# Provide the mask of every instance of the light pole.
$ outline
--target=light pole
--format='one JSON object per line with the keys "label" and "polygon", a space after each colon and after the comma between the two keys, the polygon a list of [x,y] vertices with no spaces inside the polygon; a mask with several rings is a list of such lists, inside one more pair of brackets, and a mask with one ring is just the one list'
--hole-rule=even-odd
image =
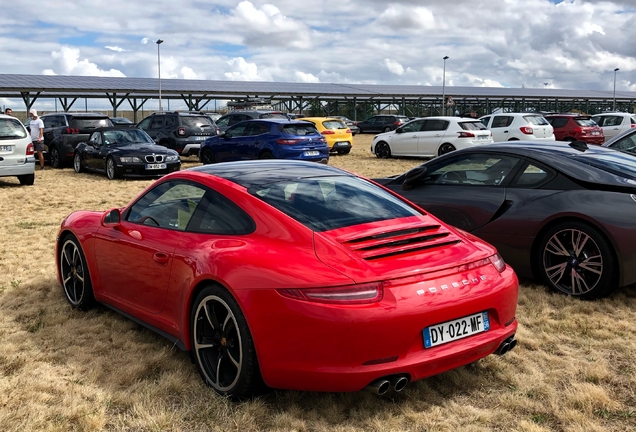
{"label": "light pole", "polygon": [[159,93],[159,111],[162,111],[162,105],[161,88],[161,84],[160,63],[160,46],[164,41],[160,39],[159,38],[156,42],[158,51],[157,50],[158,60],[158,73]]}
{"label": "light pole", "polygon": [[550,84],[547,82],[544,83],[544,88],[548,88],[546,87]]}
{"label": "light pole", "polygon": [[447,59],[449,59],[449,57],[448,56],[444,56],[443,59],[443,86],[442,93],[443,91],[442,98],[442,116],[446,115],[445,114],[445,102],[446,104],[445,97],[445,64]]}
{"label": "light pole", "polygon": [[613,111],[616,111],[616,72],[619,71],[619,68],[615,68],[614,71],[614,76],[613,95]]}

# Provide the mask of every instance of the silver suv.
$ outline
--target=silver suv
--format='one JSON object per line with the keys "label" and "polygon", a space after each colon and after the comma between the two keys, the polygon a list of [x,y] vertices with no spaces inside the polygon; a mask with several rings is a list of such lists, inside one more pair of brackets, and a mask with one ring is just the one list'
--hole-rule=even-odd
{"label": "silver suv", "polygon": [[34,147],[29,134],[22,123],[18,119],[11,116],[0,114],[0,177],[13,176],[17,177],[21,185],[33,185],[35,176],[34,174],[35,166]]}

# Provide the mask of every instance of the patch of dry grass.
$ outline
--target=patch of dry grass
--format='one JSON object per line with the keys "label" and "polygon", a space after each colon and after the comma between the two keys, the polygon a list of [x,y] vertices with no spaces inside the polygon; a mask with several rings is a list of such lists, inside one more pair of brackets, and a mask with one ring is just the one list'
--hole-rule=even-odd
{"label": "patch of dry grass", "polygon": [[[367,393],[329,394],[277,391],[246,403],[232,404],[204,386],[188,356],[157,335],[102,307],[86,313],[70,309],[55,278],[53,246],[60,221],[71,211],[79,209],[104,210],[125,204],[153,181],[109,181],[99,175],[77,174],[70,169],[37,171],[34,187],[19,187],[17,180],[0,178],[1,243],[0,248],[0,431],[134,430],[241,431],[262,430],[285,431],[511,431],[636,431],[636,289],[623,289],[606,299],[587,303],[549,292],[543,287],[525,282],[520,290],[518,347],[503,357],[491,356],[466,367],[409,385],[403,393],[384,399]],[[333,157],[330,163],[367,176],[398,174],[420,163],[415,159],[380,160],[369,154],[370,134],[356,137],[356,145],[350,155]],[[193,159],[184,165],[197,165]]]}

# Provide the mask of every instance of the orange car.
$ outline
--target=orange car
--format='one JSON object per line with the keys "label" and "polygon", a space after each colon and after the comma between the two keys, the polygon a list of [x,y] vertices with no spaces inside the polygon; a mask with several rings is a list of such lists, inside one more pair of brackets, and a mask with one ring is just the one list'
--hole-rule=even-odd
{"label": "orange car", "polygon": [[353,144],[353,140],[351,131],[345,123],[341,119],[326,117],[305,117],[298,120],[308,121],[314,124],[319,132],[326,138],[330,153],[331,152],[336,152],[342,155],[349,153]]}

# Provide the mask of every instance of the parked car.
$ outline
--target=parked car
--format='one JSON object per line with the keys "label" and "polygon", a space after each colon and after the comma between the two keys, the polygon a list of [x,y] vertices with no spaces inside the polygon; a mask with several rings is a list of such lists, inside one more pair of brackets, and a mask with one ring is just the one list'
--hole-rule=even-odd
{"label": "parked car", "polygon": [[603,145],[603,147],[607,147],[624,152],[629,154],[636,155],[636,128],[631,128],[622,132],[611,139],[606,141]]}
{"label": "parked car", "polygon": [[168,173],[179,170],[181,163],[179,155],[176,151],[156,144],[144,131],[135,127],[120,126],[108,128],[100,128],[94,131],[87,142],[81,143],[76,147],[74,157],[74,166],[75,172],[92,171],[103,173],[111,180],[121,177],[159,177]]}
{"label": "parked car", "polygon": [[264,110],[247,110],[243,111],[233,111],[221,117],[217,122],[217,124],[221,131],[225,131],[227,128],[243,121],[255,119],[289,119],[285,113],[280,111]]}
{"label": "parked car", "polygon": [[222,114],[215,112],[206,112],[205,115],[206,115],[216,122],[216,121],[222,117]]}
{"label": "parked car", "polygon": [[201,147],[200,160],[205,164],[220,162],[256,159],[293,159],[327,163],[329,158],[329,149],[325,138],[316,129],[314,125],[304,121],[273,118],[269,119],[244,121],[231,127],[217,136],[207,139]]}
{"label": "parked car", "polygon": [[360,130],[360,133],[371,133],[388,132],[396,129],[396,128],[409,121],[408,117],[399,115],[375,115],[362,122],[358,122],[357,126]]}
{"label": "parked car", "polygon": [[500,113],[481,117],[480,119],[485,126],[492,132],[493,140],[497,142],[520,140],[535,140],[554,141],[555,137],[553,128],[550,124],[541,114],[531,113]]}
{"label": "parked car", "polygon": [[16,118],[8,115],[0,114],[0,177],[17,177],[21,185],[33,185],[35,177],[35,165],[34,148],[29,134],[23,124]]}
{"label": "parked car", "polygon": [[376,180],[397,193],[426,209],[445,222],[469,232],[494,245],[519,275],[537,279],[558,292],[589,299],[608,295],[614,288],[636,283],[636,235],[633,228],[636,186],[636,157],[599,146],[588,146],[581,142],[566,143],[526,141],[515,143],[498,143],[460,150],[429,161],[411,172],[392,178]]}
{"label": "parked car", "polygon": [[286,116],[290,119],[297,119],[307,117],[303,114],[295,113],[286,113]]}
{"label": "parked car", "polygon": [[636,114],[618,112],[616,113],[605,113],[592,116],[592,119],[602,128],[606,141],[626,130],[636,127]]}
{"label": "parked car", "polygon": [[150,115],[138,123],[138,127],[143,130],[158,144],[176,151],[182,156],[197,155],[202,141],[212,136],[216,136],[220,131],[215,122],[208,116],[199,112],[183,112],[175,111],[173,112],[157,112]]}
{"label": "parked car", "polygon": [[469,147],[480,144],[493,142],[491,132],[477,119],[442,116],[415,119],[399,127],[394,131],[379,134],[374,137],[371,147],[371,152],[379,158],[388,158],[395,156],[434,157],[462,148]]}
{"label": "parked car", "polygon": [[545,115],[546,120],[551,124],[554,130],[555,139],[561,141],[583,141],[589,144],[601,145],[605,140],[602,128],[597,125],[589,116],[576,113],[563,113],[559,114],[553,114]]}
{"label": "parked car", "polygon": [[133,126],[136,124],[129,119],[124,117],[110,117],[111,122],[116,126],[126,125]]}
{"label": "parked car", "polygon": [[333,118],[337,118],[345,122],[345,123],[349,128],[350,129],[353,136],[354,136],[359,133],[360,133],[360,128],[357,126],[358,122],[350,119],[344,116],[332,116]]}
{"label": "parked car", "polygon": [[301,120],[312,123],[316,128],[325,138],[330,152],[336,152],[340,155],[349,154],[352,147],[353,141],[351,130],[348,127],[342,120],[336,118],[326,117],[306,117]]}
{"label": "parked car", "polygon": [[53,113],[40,116],[44,125],[43,137],[44,135],[45,158],[48,159],[52,167],[57,168],[61,168],[73,161],[76,146],[81,142],[87,141],[90,135],[96,128],[113,126],[113,124],[107,115],[99,113]]}
{"label": "parked car", "polygon": [[220,394],[240,399],[253,393],[261,381],[272,388],[335,392],[370,390],[378,394],[401,390],[410,382],[465,365],[493,353],[503,354],[516,345],[518,282],[513,270],[507,266],[492,246],[445,223],[365,179],[329,166],[298,161],[270,161],[237,162],[200,166],[167,175],[151,185],[127,206],[102,212],[78,210],[64,219],[58,233],[55,249],[58,280],[70,305],[83,311],[99,301],[168,338],[177,347],[190,352],[204,382]]}

